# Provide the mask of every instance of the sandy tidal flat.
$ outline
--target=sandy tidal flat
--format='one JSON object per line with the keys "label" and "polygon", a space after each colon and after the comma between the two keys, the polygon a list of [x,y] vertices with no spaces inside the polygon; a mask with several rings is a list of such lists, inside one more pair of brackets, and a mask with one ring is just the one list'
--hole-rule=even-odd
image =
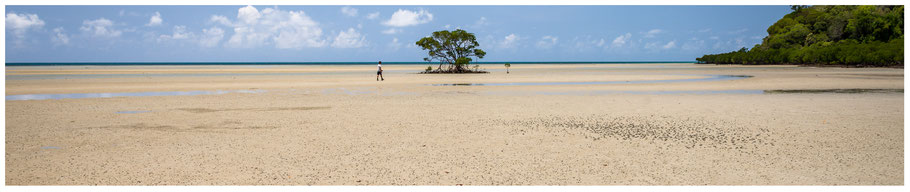
{"label": "sandy tidal flat", "polygon": [[[513,65],[508,75],[501,65],[485,65],[491,74],[434,75],[414,74],[426,66],[412,65],[384,65],[386,81],[375,82],[375,66],[84,66],[6,67],[6,185],[904,185],[903,69],[855,69],[782,66],[726,66],[683,64],[593,64],[589,65]],[[201,94],[105,97],[104,93],[194,92]],[[69,94],[91,95],[86,98],[19,100],[23,95],[65,97]],[[697,81],[720,75],[747,76],[730,80]]]}

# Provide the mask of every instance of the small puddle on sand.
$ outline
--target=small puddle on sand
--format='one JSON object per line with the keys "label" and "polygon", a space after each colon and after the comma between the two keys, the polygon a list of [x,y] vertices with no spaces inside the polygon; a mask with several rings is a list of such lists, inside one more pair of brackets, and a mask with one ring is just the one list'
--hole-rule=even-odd
{"label": "small puddle on sand", "polygon": [[680,79],[658,80],[644,80],[622,81],[597,81],[575,82],[523,82],[501,83],[463,83],[441,84],[428,84],[432,86],[517,86],[550,85],[588,85],[611,84],[634,84],[657,83],[668,83],[691,82],[719,81],[726,80],[733,80],[749,78],[754,76],[740,75],[703,75],[706,76],[711,76],[706,78],[690,79]]}
{"label": "small puddle on sand", "polygon": [[200,95],[216,95],[230,93],[260,93],[267,92],[264,90],[242,90],[226,91],[218,90],[216,91],[183,91],[161,92],[137,92],[115,93],[86,93],[64,94],[37,94],[15,95],[10,95],[6,96],[6,100],[36,100],[59,99],[69,99],[92,98],[128,97],[149,96],[177,96]]}
{"label": "small puddle on sand", "polygon": [[806,89],[802,90],[688,90],[666,91],[610,91],[606,90],[594,91],[560,91],[562,92],[548,91],[525,92],[517,91],[485,91],[479,93],[490,95],[598,95],[621,94],[652,95],[669,95],[692,94],[698,95],[707,94],[742,94],[746,95],[767,94],[852,94],[875,93],[903,93],[903,89]]}
{"label": "small puddle on sand", "polygon": [[795,90],[765,90],[764,93],[771,94],[790,94],[807,93],[811,94],[830,93],[852,94],[865,93],[903,93],[903,89],[799,89]]}
{"label": "small puddle on sand", "polygon": [[762,90],[684,90],[680,91],[593,91],[589,94],[625,94],[648,95],[663,95],[686,94],[762,94],[765,92]]}
{"label": "small puddle on sand", "polygon": [[341,87],[337,88],[326,88],[321,90],[320,93],[324,95],[368,95],[391,96],[407,96],[420,95],[415,92],[402,91],[384,90],[374,87],[368,87],[350,88]]}
{"label": "small puddle on sand", "polygon": [[115,113],[120,114],[131,114],[144,113],[153,112],[151,111],[118,111]]}
{"label": "small puddle on sand", "polygon": [[623,94],[646,95],[669,95],[692,94],[700,95],[707,94],[763,94],[765,90],[687,90],[665,91],[615,91],[602,90],[598,91],[541,91],[531,92],[509,91],[489,91],[481,92],[481,94],[492,95],[600,95]]}

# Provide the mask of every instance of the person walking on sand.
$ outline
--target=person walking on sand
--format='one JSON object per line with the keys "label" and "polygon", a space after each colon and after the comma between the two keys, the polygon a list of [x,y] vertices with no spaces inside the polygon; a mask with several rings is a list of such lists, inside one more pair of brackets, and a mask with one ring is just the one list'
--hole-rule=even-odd
{"label": "person walking on sand", "polygon": [[377,77],[377,81],[380,81],[380,78],[383,82],[384,80],[383,76],[382,78],[382,73],[383,69],[382,71],[381,61],[379,61],[378,66]]}

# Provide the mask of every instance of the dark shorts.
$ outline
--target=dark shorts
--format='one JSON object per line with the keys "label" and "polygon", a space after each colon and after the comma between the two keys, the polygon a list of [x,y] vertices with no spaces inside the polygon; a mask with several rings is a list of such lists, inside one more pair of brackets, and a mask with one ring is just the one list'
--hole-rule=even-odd
{"label": "dark shorts", "polygon": [[377,71],[377,75],[382,75],[382,71]]}

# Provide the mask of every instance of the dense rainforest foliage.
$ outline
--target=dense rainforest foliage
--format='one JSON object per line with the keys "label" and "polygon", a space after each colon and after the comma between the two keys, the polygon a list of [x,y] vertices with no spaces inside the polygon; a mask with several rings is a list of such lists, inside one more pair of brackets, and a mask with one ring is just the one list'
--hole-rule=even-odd
{"label": "dense rainforest foliage", "polygon": [[768,35],[763,41],[750,49],[742,48],[738,51],[704,56],[696,59],[700,63],[723,64],[793,64],[868,67],[903,67],[904,46],[903,33],[904,29],[903,14],[904,6],[888,6],[850,5],[820,6],[791,6],[793,11],[785,16],[767,29]]}

